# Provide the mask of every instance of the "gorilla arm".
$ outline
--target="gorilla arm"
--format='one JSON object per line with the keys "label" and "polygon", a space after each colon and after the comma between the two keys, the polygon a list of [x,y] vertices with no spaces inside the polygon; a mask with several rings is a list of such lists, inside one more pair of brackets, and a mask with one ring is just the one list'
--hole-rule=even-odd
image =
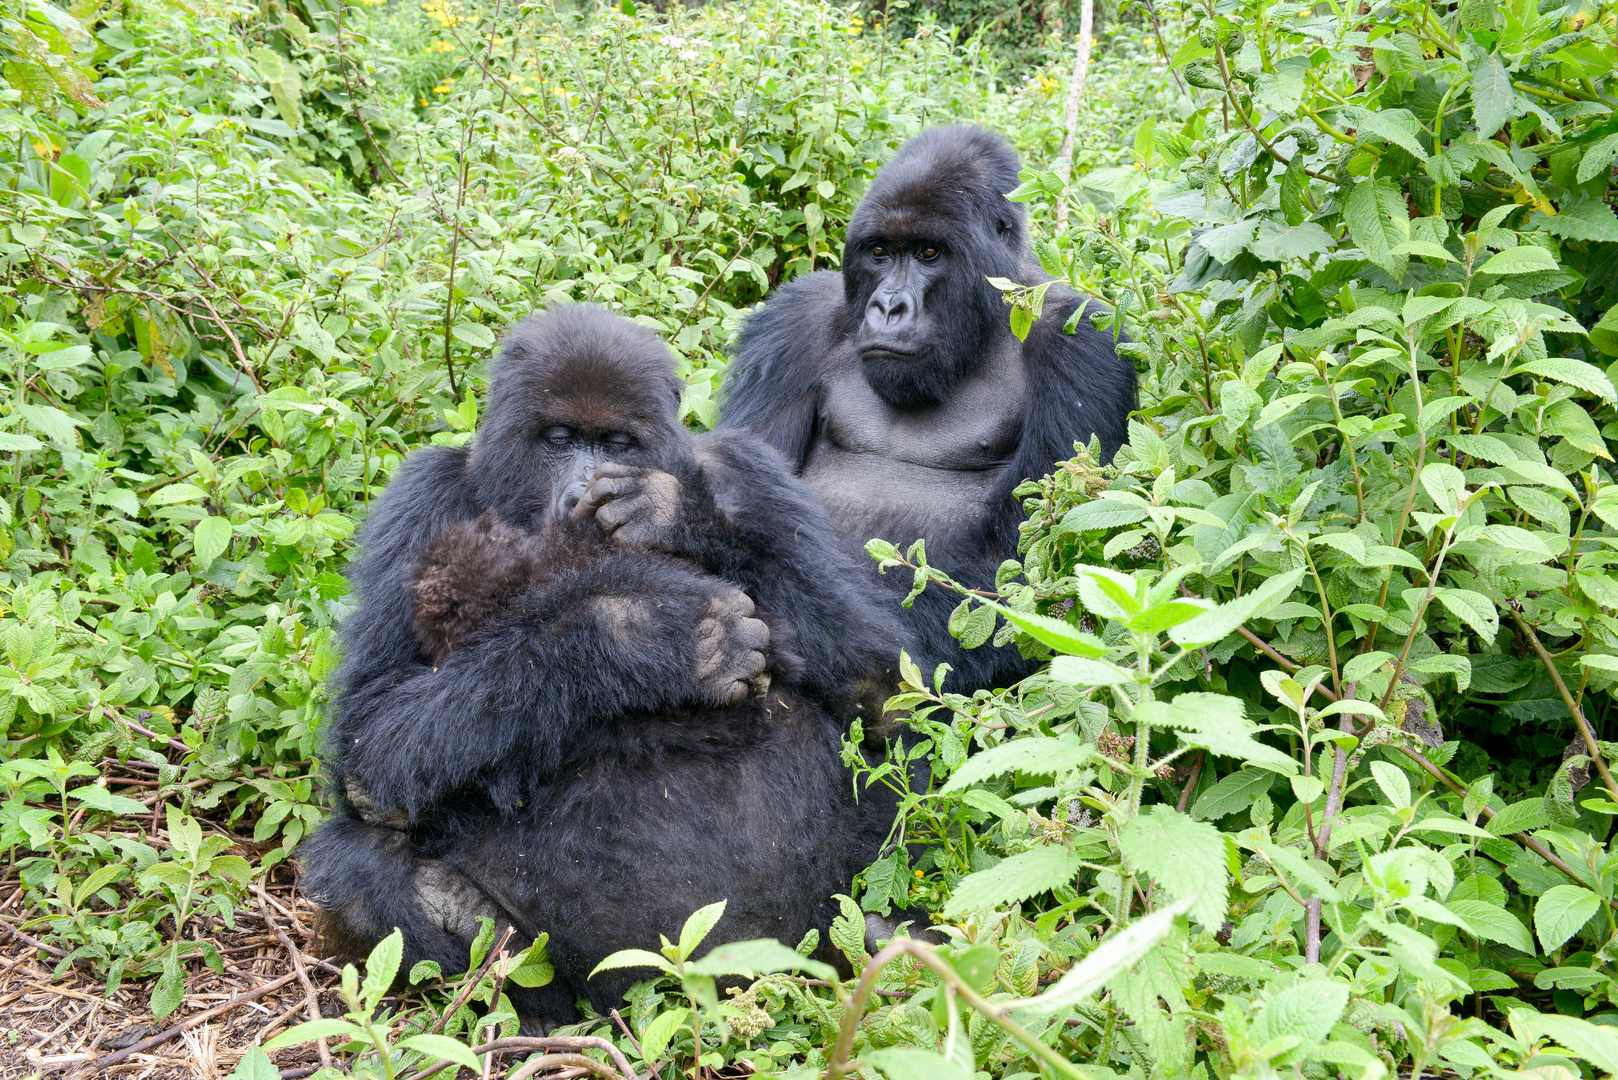
{"label": "gorilla arm", "polygon": [[552,773],[575,746],[610,729],[611,716],[698,702],[723,706],[746,694],[749,680],[763,668],[767,631],[751,614],[751,604],[730,586],[665,562],[612,553],[525,593],[512,616],[470,637],[436,671],[418,657],[410,585],[418,551],[448,524],[475,518],[479,510],[464,474],[464,451],[431,450],[408,463],[378,503],[364,537],[367,553],[353,571],[363,602],[345,630],[346,658],[331,743],[333,775],[339,794],[352,782],[384,819],[402,812],[409,818],[460,790],[481,787],[501,809],[515,807],[526,784]]}
{"label": "gorilla arm", "polygon": [[749,432],[721,431],[696,440],[695,463],[678,477],[661,471],[608,464],[600,467],[575,514],[594,518],[622,549],[653,548],[693,562],[715,577],[735,584],[790,627],[792,648],[805,662],[795,684],[823,701],[839,700],[861,678],[881,676],[896,666],[902,633],[898,619],[870,597],[863,559],[838,537],[818,500],[773,448]]}

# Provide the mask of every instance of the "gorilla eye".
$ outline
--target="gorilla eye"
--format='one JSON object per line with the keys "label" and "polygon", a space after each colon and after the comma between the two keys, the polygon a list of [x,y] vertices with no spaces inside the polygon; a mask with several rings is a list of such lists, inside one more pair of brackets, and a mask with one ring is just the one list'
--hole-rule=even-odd
{"label": "gorilla eye", "polygon": [[635,445],[635,441],[633,437],[624,433],[615,433],[608,436],[605,441],[608,447],[614,450],[623,450],[628,449]]}
{"label": "gorilla eye", "polygon": [[879,244],[872,247],[871,252],[872,256],[878,258],[886,258],[889,253],[888,248],[884,245]]}
{"label": "gorilla eye", "polygon": [[541,436],[545,441],[558,444],[565,443],[571,440],[573,433],[570,428],[560,425],[554,425],[543,430]]}
{"label": "gorilla eye", "polygon": [[928,246],[923,249],[920,256],[923,261],[931,262],[938,257],[939,251],[936,247]]}

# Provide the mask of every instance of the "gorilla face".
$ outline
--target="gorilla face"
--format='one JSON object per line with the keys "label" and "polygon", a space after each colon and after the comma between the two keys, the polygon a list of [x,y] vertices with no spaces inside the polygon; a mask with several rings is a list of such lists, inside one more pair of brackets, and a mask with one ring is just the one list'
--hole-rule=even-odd
{"label": "gorilla face", "polygon": [[506,338],[488,395],[491,405],[474,447],[471,469],[480,497],[511,526],[535,526],[567,516],[584,494],[596,469],[606,462],[674,471],[690,449],[678,416],[683,384],[674,373],[674,360],[664,344],[649,331],[588,305],[555,309],[543,319],[522,323]]}
{"label": "gorilla face", "polygon": [[1017,183],[1017,159],[1000,138],[978,129],[945,128],[926,133],[911,141],[878,175],[851,220],[845,244],[843,272],[850,336],[858,349],[867,381],[888,403],[901,408],[933,406],[943,401],[952,386],[975,367],[1007,321],[1002,301],[986,277],[1023,277],[1021,254],[1026,244],[1024,209],[1003,198]]}

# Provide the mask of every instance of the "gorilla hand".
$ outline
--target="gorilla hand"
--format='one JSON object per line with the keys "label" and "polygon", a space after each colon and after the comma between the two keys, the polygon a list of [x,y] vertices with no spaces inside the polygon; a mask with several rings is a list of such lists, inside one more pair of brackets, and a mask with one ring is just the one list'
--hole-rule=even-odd
{"label": "gorilla hand", "polygon": [[586,492],[572,511],[573,518],[593,518],[603,531],[620,543],[635,547],[668,549],[672,546],[675,529],[679,521],[682,488],[678,479],[670,473],[654,468],[606,462],[596,468]]}
{"label": "gorilla hand", "polygon": [[761,693],[768,685],[766,650],[770,641],[770,630],[764,622],[754,617],[754,603],[744,592],[726,588],[712,597],[707,611],[697,625],[695,635],[699,686],[705,698],[717,705],[735,705],[743,701],[755,687]]}

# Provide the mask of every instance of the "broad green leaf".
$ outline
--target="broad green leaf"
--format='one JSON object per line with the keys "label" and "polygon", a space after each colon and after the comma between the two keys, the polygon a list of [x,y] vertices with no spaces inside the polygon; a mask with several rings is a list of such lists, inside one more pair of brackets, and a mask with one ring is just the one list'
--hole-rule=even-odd
{"label": "broad green leaf", "polygon": [[365,977],[361,987],[362,997],[368,1001],[377,1001],[388,991],[397,975],[403,953],[403,943],[402,932],[397,928],[375,945],[367,958]]}
{"label": "broad green leaf", "polygon": [[1492,816],[1485,826],[1494,835],[1503,836],[1519,832],[1526,832],[1545,827],[1553,822],[1542,798],[1530,798],[1509,805]]}
{"label": "broad green leaf", "polygon": [[590,973],[590,978],[603,971],[627,968],[637,968],[650,967],[668,974],[674,974],[675,970],[672,964],[661,955],[641,949],[630,949],[614,952],[600,962]]}
{"label": "broad green leaf", "polygon": [[660,1013],[642,1030],[640,1042],[647,1061],[654,1063],[662,1057],[670,1042],[689,1021],[691,1014],[689,1009],[677,1007]]}
{"label": "broad green leaf", "polygon": [[1007,620],[1043,644],[1061,653],[1095,658],[1104,657],[1108,650],[1099,638],[1082,632],[1070,624],[1059,619],[1033,613],[1015,611],[1002,605],[991,603],[992,607]]}
{"label": "broad green leaf", "polygon": [[253,1045],[248,1047],[227,1080],[280,1080],[281,1075],[280,1071],[260,1047]]}
{"label": "broad green leaf", "polygon": [[946,1059],[935,1051],[908,1046],[893,1046],[869,1052],[863,1059],[870,1062],[888,1080],[971,1080],[973,1073],[962,1061]]}
{"label": "broad green leaf", "polygon": [[1134,675],[1106,661],[1073,656],[1057,656],[1052,660],[1049,673],[1051,680],[1087,687],[1120,685],[1133,682]]}
{"label": "broad green leaf", "polygon": [[1373,761],[1369,766],[1377,784],[1390,804],[1397,808],[1405,808],[1411,806],[1412,797],[1408,777],[1402,769],[1386,761]]}
{"label": "broad green leaf", "polygon": [[1396,279],[1402,279],[1408,256],[1393,253],[1395,248],[1409,239],[1409,217],[1405,202],[1396,185],[1386,179],[1368,178],[1353,186],[1344,204],[1343,218],[1355,243],[1370,260]]}
{"label": "broad green leaf", "polygon": [[198,522],[193,535],[193,545],[198,558],[205,564],[212,562],[227,550],[233,531],[232,525],[225,517],[211,515]]}
{"label": "broad green leaf", "polygon": [[1618,399],[1618,394],[1606,373],[1594,365],[1573,358],[1548,357],[1527,359],[1518,365],[1517,370],[1529,372],[1552,380],[1574,386],[1610,402]]}
{"label": "broad green leaf", "polygon": [[944,910],[946,917],[966,914],[980,910],[1005,908],[1064,884],[1073,884],[1079,867],[1080,855],[1058,845],[1046,845],[1009,857],[991,867],[967,875],[958,882]]}
{"label": "broad green leaf", "polygon": [[771,939],[756,939],[719,945],[700,960],[686,964],[685,971],[690,974],[715,976],[738,975],[750,977],[784,971],[802,971],[814,978],[835,980],[838,974],[831,966],[802,956],[787,946]]}
{"label": "broad green leaf", "polygon": [[1297,1048],[1281,1060],[1303,1060],[1314,1047],[1324,1042],[1348,1005],[1349,987],[1345,982],[1311,979],[1279,990],[1261,1010],[1253,1023],[1249,1038],[1254,1046],[1262,1046],[1283,1038],[1295,1038]]}
{"label": "broad green leaf", "polygon": [[1251,619],[1264,617],[1266,612],[1286,599],[1303,579],[1305,571],[1301,568],[1272,576],[1251,592],[1203,613],[1169,630],[1168,635],[1176,644],[1189,648],[1217,643]]}
{"label": "broad green leaf", "polygon": [[1048,1015],[1066,1010],[1099,992],[1141,959],[1172,932],[1174,919],[1190,910],[1192,902],[1186,898],[1161,907],[1108,936],[1042,995],[1019,1002],[1008,1002],[1007,1006],[1027,1015]]}
{"label": "broad green leaf", "polygon": [[1576,173],[1577,183],[1584,184],[1607,172],[1614,158],[1618,156],[1618,133],[1608,135],[1587,146]]}
{"label": "broad green leaf", "polygon": [[1553,951],[1561,947],[1599,911],[1602,903],[1599,896],[1587,889],[1575,885],[1565,884],[1552,887],[1540,897],[1534,908],[1534,924],[1537,935],[1546,951]]}
{"label": "broad green leaf", "polygon": [[460,322],[453,326],[451,332],[455,338],[474,348],[483,349],[491,348],[495,345],[496,339],[493,331],[479,323],[467,322]]}
{"label": "broad green leaf", "polygon": [[1474,591],[1449,588],[1435,590],[1434,597],[1487,643],[1493,643],[1499,629],[1499,614],[1494,604],[1485,596]]}
{"label": "broad green leaf", "polygon": [[1098,497],[1073,509],[1063,516],[1057,531],[1071,531],[1102,530],[1143,521],[1150,515],[1143,506],[1113,499]]}
{"label": "broad green leaf", "polygon": [[1472,95],[1474,116],[1479,136],[1491,137],[1515,112],[1516,95],[1509,74],[1498,58],[1492,54],[1485,54],[1477,60],[1472,73]]}
{"label": "broad green leaf", "polygon": [[1530,244],[1525,244],[1496,253],[1478,269],[1478,273],[1506,276],[1557,270],[1558,266],[1553,256],[1546,249]]}
{"label": "broad green leaf", "polygon": [[1225,840],[1217,828],[1158,803],[1128,822],[1119,832],[1119,846],[1126,860],[1175,897],[1191,900],[1190,914],[1205,927],[1216,930],[1225,920],[1228,908],[1228,871],[1225,861]]}
{"label": "broad green leaf", "polygon": [[272,1038],[261,1047],[266,1053],[328,1037],[339,1037],[348,1040],[364,1038],[364,1031],[351,1022],[338,1018],[324,1018],[297,1025]]}
{"label": "broad green leaf", "polygon": [[1056,776],[1089,763],[1097,755],[1094,747],[1073,737],[1057,738],[1042,736],[1030,736],[1005,742],[970,756],[950,777],[940,790],[941,794],[949,794],[990,778],[1012,772],[1038,776]]}
{"label": "broad green leaf", "polygon": [[1215,754],[1227,756],[1288,776],[1297,771],[1297,765],[1290,756],[1260,742],[1254,737],[1252,724],[1246,719],[1243,702],[1236,698],[1210,693],[1181,694],[1170,703],[1159,701],[1146,702],[1136,708],[1135,719],[1155,727],[1172,727],[1180,732],[1181,741],[1190,746],[1204,748]]}
{"label": "broad green leaf", "polygon": [[1618,1032],[1609,1026],[1594,1024],[1582,1019],[1550,1013],[1535,1014],[1525,1010],[1512,1009],[1510,1016],[1514,1027],[1519,1023],[1528,1030],[1549,1038],[1584,1058],[1592,1065],[1611,1075],[1618,1075]]}
{"label": "broad green leaf", "polygon": [[1466,480],[1460,470],[1444,462],[1434,462],[1423,466],[1420,479],[1423,487],[1442,513],[1449,515],[1457,513],[1461,502],[1466,496]]}
{"label": "broad green leaf", "polygon": [[68,797],[78,801],[91,808],[118,815],[146,814],[150,812],[148,808],[136,800],[114,794],[99,786],[88,785],[67,792]]}
{"label": "broad green leaf", "polygon": [[1191,815],[1202,820],[1213,820],[1246,810],[1261,795],[1268,791],[1276,779],[1276,773],[1263,769],[1243,768],[1224,777],[1211,787],[1203,791],[1190,808]]}
{"label": "broad green leaf", "polygon": [[418,1051],[428,1056],[428,1064],[437,1059],[445,1060],[477,1072],[482,1070],[482,1061],[468,1046],[456,1039],[440,1034],[422,1033],[401,1039],[396,1045],[401,1048]]}
{"label": "broad green leaf", "polygon": [[723,916],[727,906],[727,901],[722,900],[700,908],[689,917],[682,928],[678,945],[681,958],[689,958]]}
{"label": "broad green leaf", "polygon": [[1530,955],[1536,954],[1533,941],[1527,929],[1518,918],[1500,906],[1475,899],[1449,900],[1446,905],[1450,911],[1460,917],[1475,937],[1505,945]]}

